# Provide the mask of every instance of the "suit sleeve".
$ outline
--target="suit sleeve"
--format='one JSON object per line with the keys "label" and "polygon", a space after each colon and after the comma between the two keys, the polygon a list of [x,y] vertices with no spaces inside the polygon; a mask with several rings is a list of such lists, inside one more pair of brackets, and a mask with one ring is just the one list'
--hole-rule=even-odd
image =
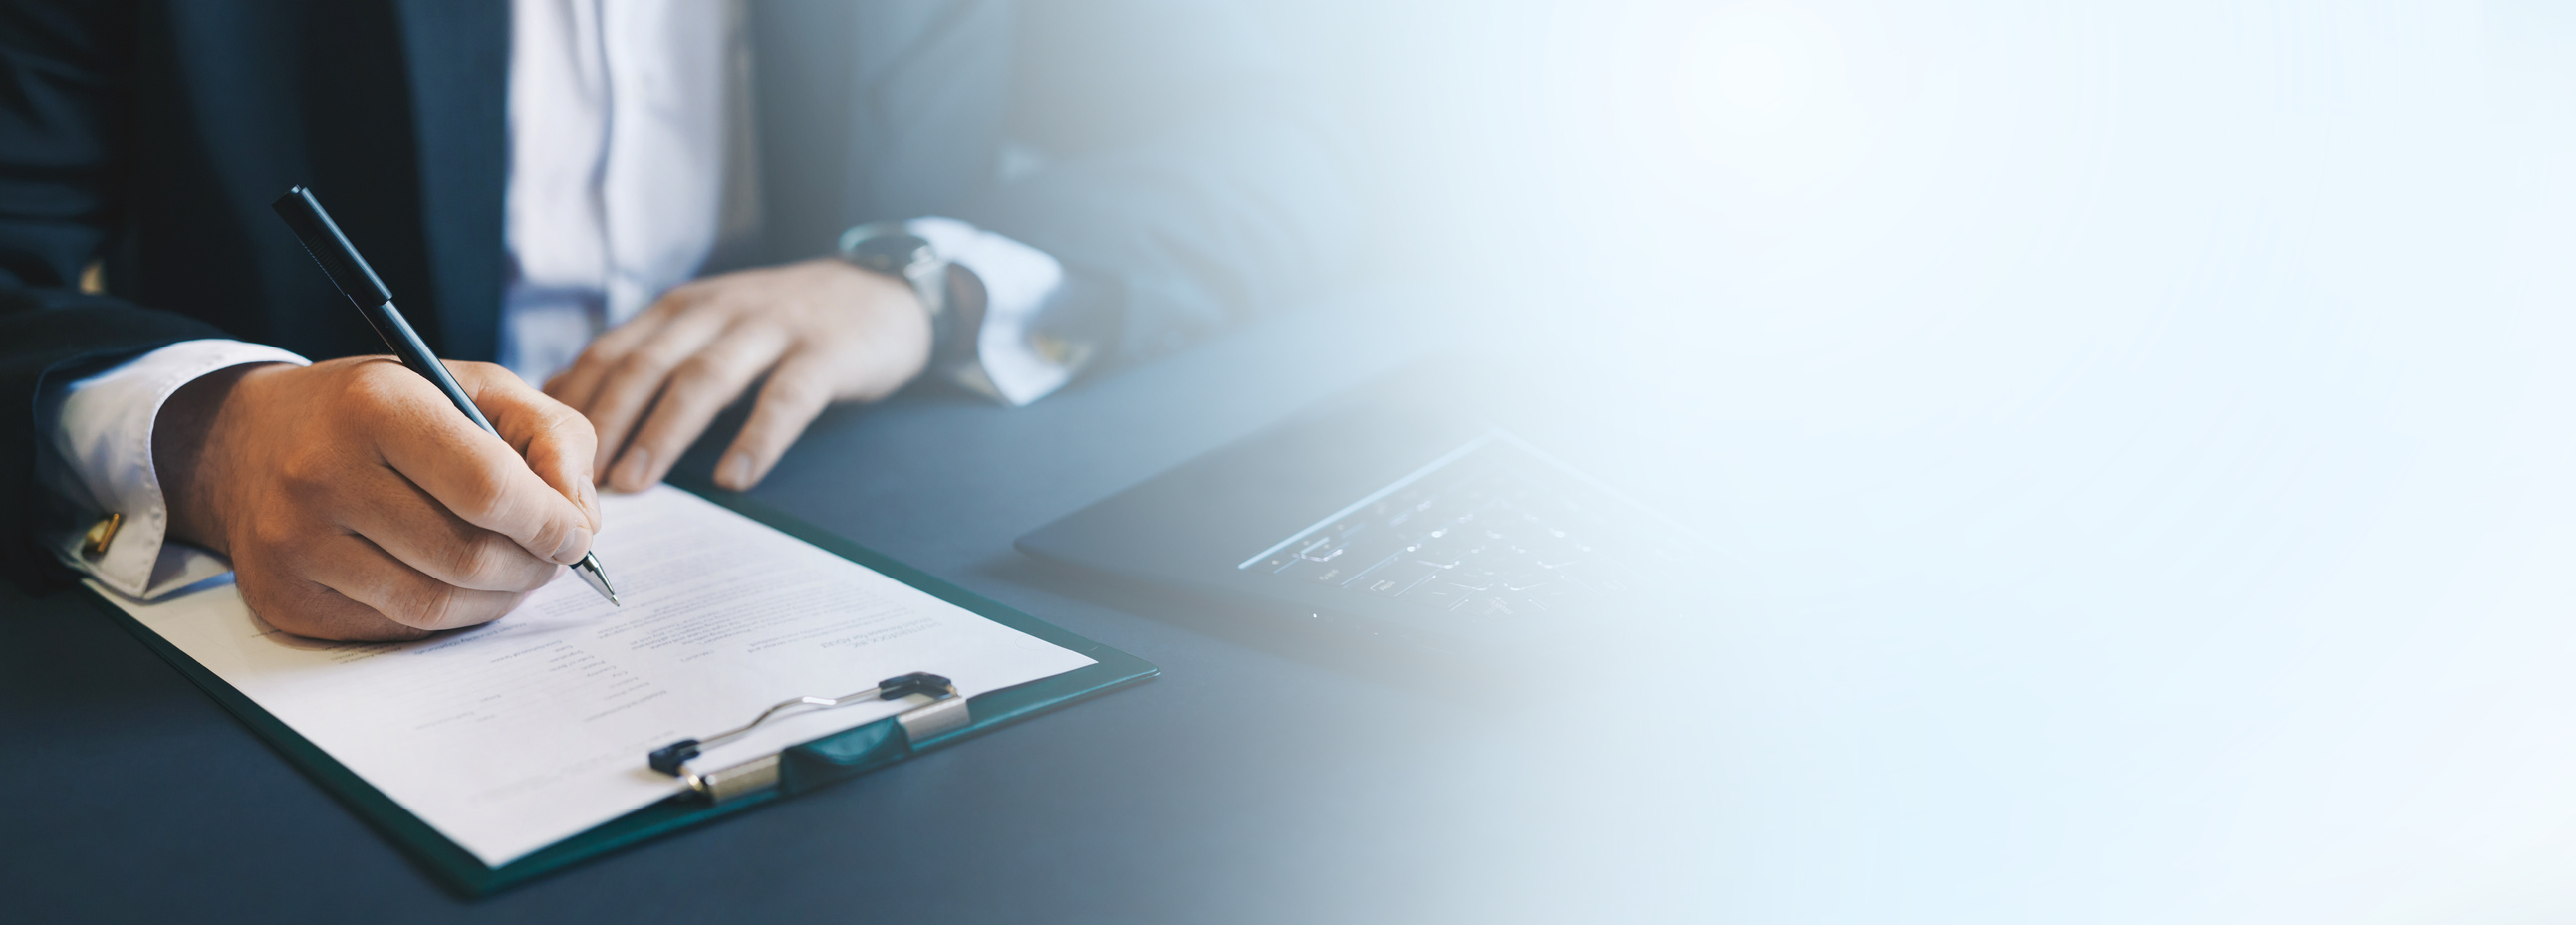
{"label": "suit sleeve", "polygon": [[1078,302],[1047,324],[1083,327],[1114,357],[1131,359],[1163,353],[1314,291],[1352,262],[1358,218],[1346,150],[1334,119],[1296,86],[1291,68],[1241,8],[1202,0],[1117,0],[1085,3],[1034,2],[1019,8],[1010,133],[1027,151],[1005,152],[1005,179],[960,217],[1051,254],[1067,267]]}
{"label": "suit sleeve", "polygon": [[224,336],[211,325],[173,313],[147,309],[111,297],[79,292],[80,270],[102,252],[116,223],[127,94],[129,15],[123,4],[0,0],[0,571],[27,588],[39,587],[67,576],[38,546],[32,532],[46,506],[33,477],[41,440],[35,432],[38,397],[48,384],[181,340]]}

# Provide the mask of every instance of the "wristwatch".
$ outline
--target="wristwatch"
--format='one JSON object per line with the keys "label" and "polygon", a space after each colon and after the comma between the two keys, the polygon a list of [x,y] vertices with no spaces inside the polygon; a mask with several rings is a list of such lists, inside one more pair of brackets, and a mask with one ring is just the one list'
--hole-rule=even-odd
{"label": "wristwatch", "polygon": [[845,262],[862,269],[895,277],[908,283],[927,314],[932,332],[932,356],[935,363],[947,359],[962,339],[949,300],[950,262],[926,239],[910,232],[900,220],[863,224],[845,231],[839,239],[839,257]]}

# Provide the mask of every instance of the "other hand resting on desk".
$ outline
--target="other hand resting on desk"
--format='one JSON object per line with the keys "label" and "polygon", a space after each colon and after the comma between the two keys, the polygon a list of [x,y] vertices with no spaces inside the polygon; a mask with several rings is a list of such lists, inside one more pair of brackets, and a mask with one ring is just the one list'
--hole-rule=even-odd
{"label": "other hand resting on desk", "polygon": [[601,524],[590,472],[596,438],[587,420],[494,365],[450,362],[451,373],[502,436],[496,439],[456,411],[435,385],[387,357],[358,357],[301,367],[273,364],[236,367],[196,379],[164,404],[154,424],[153,456],[167,496],[171,535],[230,557],[242,595],[252,611],[277,628],[304,636],[348,640],[406,639],[495,620],[584,554]]}
{"label": "other hand resting on desk", "polygon": [[617,491],[639,491],[659,481],[720,410],[767,374],[751,415],[715,469],[716,483],[739,491],[754,486],[829,402],[882,399],[921,373],[928,363],[932,337],[927,316],[908,284],[830,258],[710,276],[673,288],[636,318],[597,337],[571,367],[547,382],[546,393],[585,413],[599,434],[597,469]]}

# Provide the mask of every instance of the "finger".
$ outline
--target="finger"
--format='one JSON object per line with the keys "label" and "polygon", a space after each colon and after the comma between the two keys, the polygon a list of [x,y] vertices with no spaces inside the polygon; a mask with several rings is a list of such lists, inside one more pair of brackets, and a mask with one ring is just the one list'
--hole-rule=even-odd
{"label": "finger", "polygon": [[789,337],[783,328],[758,324],[737,326],[673,371],[649,416],[611,473],[612,485],[623,491],[638,491],[661,479],[676,460],[721,409],[741,395],[752,381],[775,364],[788,347]]}
{"label": "finger", "polygon": [[763,479],[790,446],[830,402],[832,367],[821,351],[802,347],[790,353],[771,372],[746,423],[716,469],[716,481],[721,487],[738,491],[747,490]]}
{"label": "finger", "polygon": [[587,407],[610,370],[628,354],[656,333],[689,304],[698,298],[698,287],[685,285],[667,292],[635,317],[602,333],[588,344],[572,365],[549,379],[544,388],[547,394],[577,409]]}
{"label": "finger", "polygon": [[531,471],[528,462],[501,439],[466,420],[430,383],[390,363],[380,363],[378,371],[359,379],[351,387],[372,414],[380,415],[383,425],[374,430],[375,449],[382,460],[457,516],[474,525],[503,534],[540,558],[561,563],[577,562],[591,541],[590,515]]}
{"label": "finger", "polygon": [[533,555],[509,537],[465,522],[407,479],[392,471],[378,470],[378,477],[357,479],[337,489],[338,524],[366,538],[403,563],[445,584],[476,590],[530,592],[552,580],[561,566]]}
{"label": "finger", "polygon": [[524,599],[524,593],[461,588],[441,582],[399,560],[364,537],[351,534],[332,534],[300,545],[298,570],[309,580],[370,609],[388,621],[414,629],[433,632],[482,624],[505,616]]}
{"label": "finger", "polygon": [[237,558],[235,565],[236,583],[250,612],[275,628],[298,636],[337,641],[394,641],[427,637],[428,631],[391,621],[376,611],[317,583]]}
{"label": "finger", "polygon": [[595,431],[587,418],[568,406],[535,390],[505,369],[490,364],[450,363],[461,385],[505,441],[544,482],[584,511],[588,527],[595,533],[602,526],[592,471],[597,452]]}
{"label": "finger", "polygon": [[699,310],[676,316],[645,342],[627,353],[614,365],[589,401],[575,406],[585,414],[595,427],[598,440],[597,471],[603,473],[636,431],[636,427],[674,370],[723,334],[727,321],[714,310]]}

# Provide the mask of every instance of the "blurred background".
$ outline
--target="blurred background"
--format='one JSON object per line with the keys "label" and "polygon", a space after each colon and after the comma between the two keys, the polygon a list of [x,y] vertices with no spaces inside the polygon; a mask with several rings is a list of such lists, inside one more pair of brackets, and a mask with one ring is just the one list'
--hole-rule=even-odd
{"label": "blurred background", "polygon": [[1512,920],[2285,922],[2558,921],[2576,913],[2576,672],[2576,490],[2576,335],[2570,255],[2576,255],[2576,8],[2531,0],[1564,2],[1269,3],[1259,15],[1347,117],[1369,196],[1370,271],[1431,315],[1422,338],[1513,356],[1587,418],[1584,457],[1712,538],[1706,607],[1665,614],[1664,643],[1586,652],[1619,689],[1534,696],[1553,719],[1487,750],[1444,753],[1464,797],[1414,885]]}
{"label": "blurred background", "polygon": [[[2576,921],[2576,302],[2576,3],[2466,0],[1246,0],[1251,22],[1337,124],[1338,160],[1360,191],[1356,272],[1190,349],[1105,367],[1023,409],[927,382],[887,402],[833,408],[752,496],[833,532],[1164,669],[1156,680],[773,809],[669,838],[481,902],[451,897],[131,641],[65,602],[0,649],[0,719],[88,769],[0,816],[24,847],[0,868],[0,900],[61,917],[184,917],[231,905],[285,917],[560,921],[596,917],[1066,922],[2495,923]],[[1703,554],[1664,569],[1670,592],[1606,621],[1562,621],[1535,668],[1458,676],[1253,632],[1249,621],[1129,603],[1052,571],[1013,543],[1196,457],[1403,369],[1505,412],[1514,430],[1700,536]],[[703,475],[735,425],[722,424],[682,467]],[[363,21],[426,5],[316,5]],[[280,250],[302,291],[328,296],[300,255]],[[209,296],[191,276],[165,275],[172,298]]]}

